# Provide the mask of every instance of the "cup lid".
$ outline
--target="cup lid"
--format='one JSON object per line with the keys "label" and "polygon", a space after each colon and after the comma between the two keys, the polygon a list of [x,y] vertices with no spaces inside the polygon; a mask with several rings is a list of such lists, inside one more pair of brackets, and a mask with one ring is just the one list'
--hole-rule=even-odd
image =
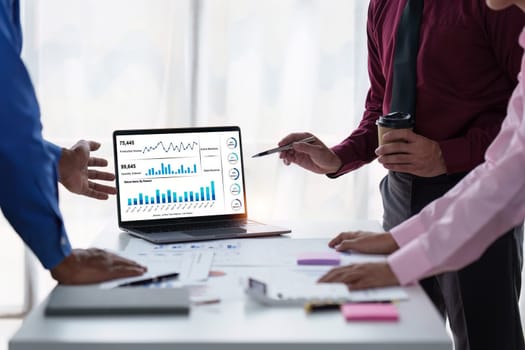
{"label": "cup lid", "polygon": [[414,127],[415,121],[411,114],[402,112],[393,112],[386,115],[379,117],[376,124],[384,127],[398,129],[403,128],[410,128]]}

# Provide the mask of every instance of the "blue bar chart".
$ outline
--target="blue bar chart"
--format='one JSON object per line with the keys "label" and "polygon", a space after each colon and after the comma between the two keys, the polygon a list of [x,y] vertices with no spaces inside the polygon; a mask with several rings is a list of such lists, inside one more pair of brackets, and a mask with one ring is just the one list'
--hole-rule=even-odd
{"label": "blue bar chart", "polygon": [[197,202],[207,202],[216,200],[215,182],[211,180],[208,186],[202,186],[195,190],[183,190],[181,191],[174,189],[163,190],[157,189],[153,192],[148,194],[144,193],[139,193],[136,197],[127,199],[128,206],[156,205],[163,204]]}
{"label": "blue bar chart", "polygon": [[160,163],[158,168],[153,167],[149,168],[145,174],[145,176],[155,176],[172,175],[195,174],[197,173],[197,164],[195,164],[188,166],[181,165],[173,168],[171,164]]}

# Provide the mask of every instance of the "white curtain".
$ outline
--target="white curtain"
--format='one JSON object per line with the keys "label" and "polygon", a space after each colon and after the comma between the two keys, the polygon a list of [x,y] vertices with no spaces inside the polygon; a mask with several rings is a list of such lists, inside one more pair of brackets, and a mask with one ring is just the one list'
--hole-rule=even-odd
{"label": "white curtain", "polygon": [[338,143],[354,129],[361,118],[368,85],[366,45],[366,20],[368,0],[221,0],[200,0],[197,96],[196,122],[203,125],[228,124],[240,125],[243,132],[249,212],[257,217],[268,218],[361,219],[381,216],[376,178],[380,178],[380,170],[369,183],[367,170],[333,180],[293,167],[285,168],[276,156],[253,159],[249,156],[274,145],[288,133],[296,131],[311,131],[331,146]]}
{"label": "white curtain", "polygon": [[[379,218],[381,213],[377,184],[383,172],[376,165],[334,180],[293,167],[285,168],[276,156],[254,159],[250,155],[274,145],[289,132],[310,130],[329,145],[337,144],[356,127],[361,117],[368,85],[366,55],[366,23],[367,0],[47,0],[23,0],[24,55],[40,100],[45,135],[50,140],[67,147],[82,137],[102,141],[104,145],[99,153],[111,160],[111,133],[114,129],[168,127],[195,125],[240,125],[243,135],[249,215],[266,220],[296,219],[343,220]],[[61,206],[72,243],[79,248],[88,246],[106,223],[91,218],[108,217],[117,210],[114,199],[102,202],[77,197],[61,190]],[[37,299],[41,299],[53,284],[47,273],[37,264]],[[7,252],[13,244],[9,243],[0,249]]]}

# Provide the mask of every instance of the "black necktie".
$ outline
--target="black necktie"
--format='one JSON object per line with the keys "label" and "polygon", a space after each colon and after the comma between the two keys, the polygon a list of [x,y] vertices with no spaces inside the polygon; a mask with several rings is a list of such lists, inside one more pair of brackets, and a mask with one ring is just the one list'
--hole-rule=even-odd
{"label": "black necktie", "polygon": [[415,117],[416,95],[416,82],[417,56],[419,44],[419,36],[420,26],[423,9],[424,0],[407,0],[407,2],[399,22],[394,53],[392,91],[391,112],[403,112],[408,113]]}

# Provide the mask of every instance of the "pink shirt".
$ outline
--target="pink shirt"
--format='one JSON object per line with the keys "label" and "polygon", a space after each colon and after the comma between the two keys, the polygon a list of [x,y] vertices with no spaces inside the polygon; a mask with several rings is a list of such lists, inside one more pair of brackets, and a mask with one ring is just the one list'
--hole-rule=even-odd
{"label": "pink shirt", "polygon": [[[509,102],[506,118],[499,133],[488,149],[485,155],[485,162],[477,167],[466,177],[445,195],[427,206],[418,214],[391,230],[392,235],[401,248],[388,257],[388,262],[401,284],[406,284],[437,273],[459,269],[478,259],[488,246],[512,227],[522,223],[525,217],[525,86],[522,75],[525,74],[525,56],[522,60],[518,84]],[[520,35],[519,44],[525,48],[525,29]]]}

